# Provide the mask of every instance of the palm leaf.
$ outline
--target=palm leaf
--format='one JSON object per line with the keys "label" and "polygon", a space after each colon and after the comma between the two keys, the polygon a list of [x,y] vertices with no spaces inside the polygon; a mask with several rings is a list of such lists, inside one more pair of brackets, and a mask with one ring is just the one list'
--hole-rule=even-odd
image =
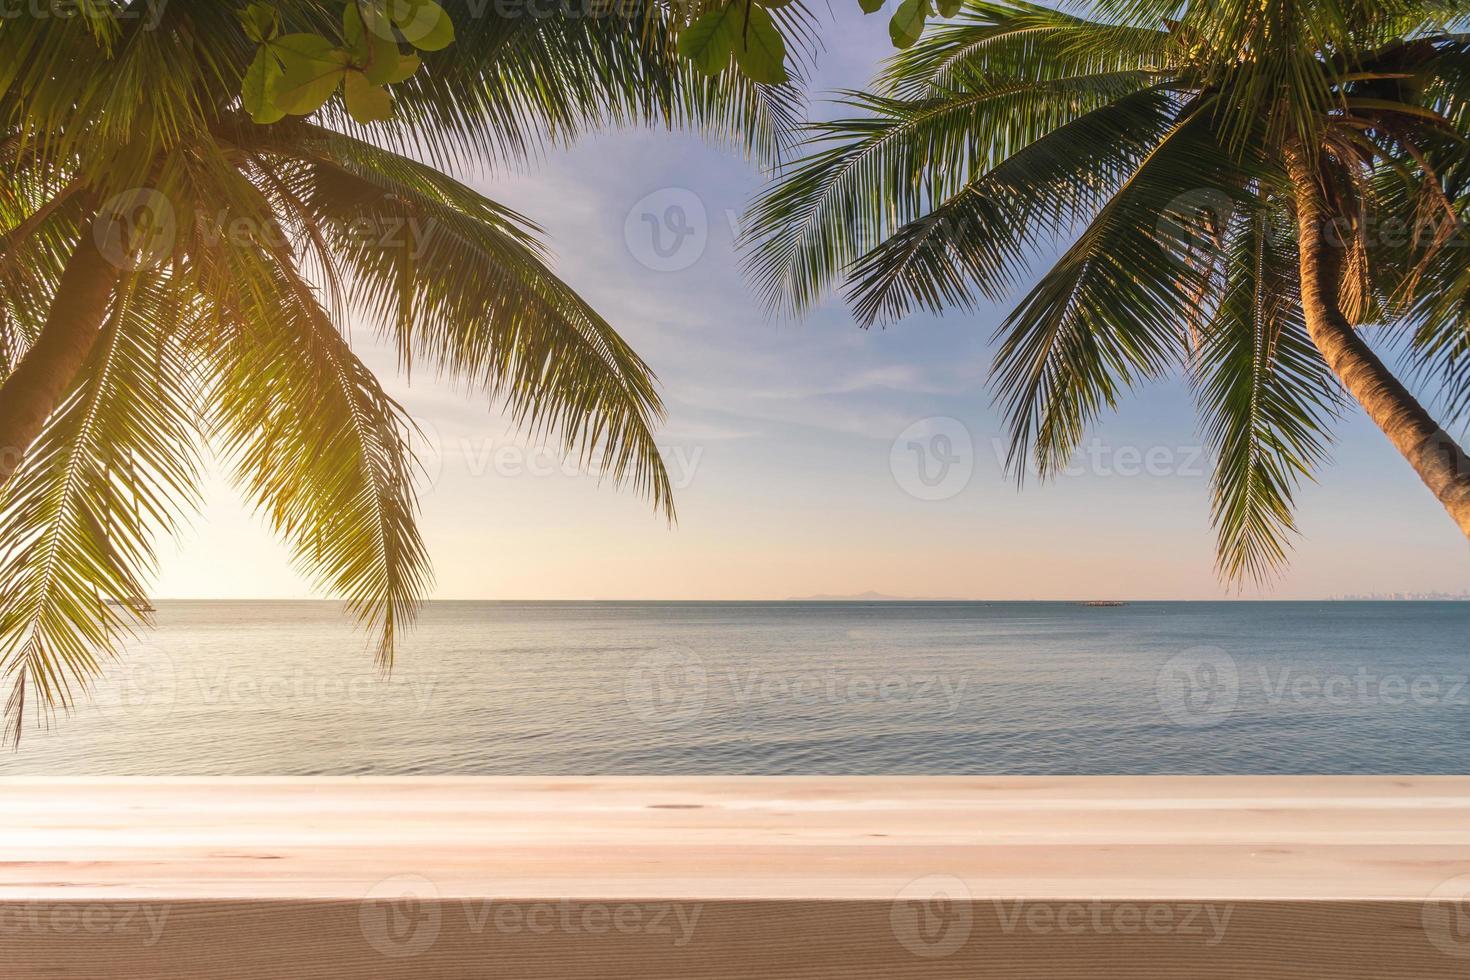
{"label": "palm leaf", "polygon": [[349,608],[378,633],[377,656],[383,666],[392,664],[398,630],[408,624],[428,585],[428,560],[415,522],[417,510],[408,420],[344,341],[311,290],[286,261],[270,268],[271,257],[225,246],[212,256],[203,288],[213,301],[204,392],[211,440],[231,467],[242,490],[292,548],[301,569],[348,603]]}
{"label": "palm leaf", "polygon": [[1215,455],[1212,512],[1218,540],[1219,568],[1228,581],[1265,581],[1284,564],[1296,526],[1293,514],[1294,492],[1325,458],[1342,392],[1305,330],[1295,274],[1293,241],[1271,231],[1284,225],[1261,212],[1248,212],[1236,222],[1229,244],[1222,298],[1206,328],[1195,366],[1195,389],[1207,438]]}
{"label": "palm leaf", "polygon": [[959,191],[976,174],[983,173],[1047,133],[1148,84],[1144,72],[1079,74],[1040,82],[989,78],[973,72],[938,94],[916,100],[848,93],[841,104],[866,114],[813,125],[806,130],[812,151],[753,205],[747,217],[748,268],[769,307],[797,314],[811,308],[854,261],[891,232]]}
{"label": "palm leaf", "polygon": [[1074,76],[1142,71],[1161,72],[1170,59],[1171,35],[1164,30],[1106,23],[1035,4],[967,0],[957,17],[928,30],[917,44],[890,57],[878,79],[879,90],[908,98],[920,98],[953,84],[957,78],[979,71],[990,77],[1043,82]]}
{"label": "palm leaf", "polygon": [[[758,85],[734,70],[706,77],[675,49],[683,8],[650,0],[611,3],[590,9],[587,16],[537,17],[472,0],[447,0],[443,5],[456,24],[457,40],[453,48],[426,57],[424,70],[394,88],[396,118],[370,127],[379,143],[394,150],[425,150],[437,166],[488,154],[505,161],[523,161],[549,143],[564,145],[595,129],[611,126],[648,125],[693,130],[740,146],[770,163],[790,144],[803,102],[798,84]],[[324,116],[333,128],[355,135],[366,133],[338,109]],[[782,15],[799,27],[809,18],[799,3]]]}
{"label": "palm leaf", "polygon": [[1181,188],[1234,200],[1240,196],[1246,175],[1221,150],[1206,107],[1195,107],[1155,146],[1069,249],[1001,325],[995,371],[998,398],[1004,405],[1012,434],[1008,463],[1021,476],[1025,459],[1032,455],[1043,478],[1064,468],[1089,423],[1103,410],[1113,408],[1121,391],[1184,363],[1188,352],[1181,327],[1198,315],[1204,275],[1181,251],[1164,218],[1176,207]]}
{"label": "palm leaf", "polygon": [[1176,103],[1168,91],[1152,88],[1132,93],[1060,127],[1015,152],[928,213],[900,228],[850,267],[848,295],[860,323],[890,322],[906,316],[915,306],[937,313],[948,307],[972,308],[975,292],[998,301],[1029,262],[1031,243],[1071,233],[1077,221],[1087,219],[1169,129],[1175,114]]}
{"label": "palm leaf", "polygon": [[307,165],[293,180],[300,188],[281,209],[297,211],[300,225],[314,228],[346,274],[344,288],[354,309],[389,329],[406,364],[417,358],[504,401],[515,421],[534,435],[556,433],[590,465],[596,465],[615,482],[632,484],[672,520],[672,488],[653,433],[663,411],[650,369],[603,318],[549,270],[534,227],[471,189],[422,164],[344,136],[314,129],[309,137],[273,147]]}
{"label": "palm leaf", "polygon": [[102,337],[71,392],[0,496],[0,575],[7,585],[0,597],[0,670],[12,688],[5,713],[11,739],[19,739],[29,698],[50,709],[71,707],[137,618],[134,608],[154,567],[153,536],[174,530],[181,515],[196,502],[198,434],[186,384],[193,372],[179,338],[183,308],[176,284],[161,276],[134,277],[120,295]]}

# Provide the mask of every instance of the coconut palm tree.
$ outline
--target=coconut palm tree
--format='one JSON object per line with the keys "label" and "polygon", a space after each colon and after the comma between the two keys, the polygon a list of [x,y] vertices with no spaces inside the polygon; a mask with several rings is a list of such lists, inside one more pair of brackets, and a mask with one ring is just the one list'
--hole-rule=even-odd
{"label": "coconut palm tree", "polygon": [[965,0],[962,11],[889,60],[873,94],[846,93],[843,118],[811,127],[808,151],[751,210],[749,247],[753,276],[774,308],[800,314],[840,282],[864,325],[1001,298],[1025,279],[1049,242],[1063,249],[999,327],[994,379],[1011,434],[1010,466],[1052,476],[1063,468],[1089,425],[1130,387],[1180,370],[1191,378],[1207,436],[1218,457],[1212,489],[1220,568],[1229,580],[1269,578],[1284,563],[1294,529],[1293,493],[1323,459],[1346,392],[1368,413],[1468,536],[1470,532],[1470,467],[1457,445],[1367,342],[1371,326],[1407,379],[1439,396],[1447,422],[1464,421],[1470,408],[1470,268],[1459,226],[1470,192],[1465,136],[1470,128],[1470,37],[1454,32],[1470,4],[1427,0],[1096,0],[1071,13],[1015,0]]}
{"label": "coconut palm tree", "polygon": [[[212,0],[83,0],[69,17],[35,13],[0,20],[0,446],[0,670],[9,683],[8,730],[18,739],[27,706],[70,707],[134,621],[154,563],[153,539],[175,528],[195,500],[203,454],[212,452],[292,549],[301,567],[376,629],[378,661],[391,664],[395,638],[427,587],[429,563],[417,529],[410,421],[353,350],[349,322],[392,343],[405,370],[414,364],[487,393],[533,434],[551,433],[614,481],[632,485],[672,518],[671,488],[652,433],[662,409],[652,372],[600,315],[549,270],[537,227],[447,173],[471,159],[512,167],[601,125],[647,124],[700,129],[770,160],[795,116],[793,85],[760,85],[725,65],[695,66],[676,52],[684,11],[653,1],[588,6],[577,16],[472,1],[291,0],[239,6]],[[365,41],[363,17],[404,16]],[[431,28],[414,37],[409,20],[428,12]]]}

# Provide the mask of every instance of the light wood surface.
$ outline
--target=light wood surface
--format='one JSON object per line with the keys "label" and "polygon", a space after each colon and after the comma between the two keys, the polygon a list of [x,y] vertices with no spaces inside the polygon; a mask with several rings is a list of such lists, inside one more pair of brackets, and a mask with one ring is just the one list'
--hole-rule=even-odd
{"label": "light wood surface", "polygon": [[750,977],[1317,977],[1470,978],[1470,777],[1095,777],[975,778],[638,777],[634,778],[525,778],[0,780],[0,977]]}

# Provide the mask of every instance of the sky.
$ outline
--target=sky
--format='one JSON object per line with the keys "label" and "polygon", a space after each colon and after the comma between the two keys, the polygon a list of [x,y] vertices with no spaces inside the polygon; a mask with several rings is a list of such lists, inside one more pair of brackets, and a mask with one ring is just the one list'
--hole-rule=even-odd
{"label": "sky", "polygon": [[[353,341],[427,432],[421,527],[435,565],[436,599],[768,599],[874,591],[895,596],[989,599],[1154,598],[1320,598],[1344,594],[1470,591],[1470,547],[1383,436],[1354,408],[1346,414],[1331,463],[1298,495],[1300,534],[1290,568],[1270,589],[1231,590],[1215,575],[1209,513],[1209,462],[1187,385],[1180,379],[1142,390],[1089,432],[1073,470],[1052,483],[1020,486],[1004,472],[1004,426],[986,388],[994,331],[1009,306],[910,318],[885,330],[862,331],[838,298],[799,323],[768,318],[745,276],[734,243],[741,213],[764,180],[752,162],[692,135],[636,130],[598,134],[515,172],[458,173],[487,195],[526,214],[547,230],[558,273],[608,318],[658,373],[669,417],[658,438],[677,488],[678,524],[670,529],[646,501],[575,469],[556,448],[521,439],[484,397],[416,372],[410,384],[395,376],[393,355],[373,346],[369,329],[354,330]],[[164,598],[308,598],[316,595],[262,520],[246,511],[228,482],[212,476],[200,517],[176,541],[161,542],[157,596]],[[885,17],[864,18],[847,2],[837,5],[811,88],[815,94],[863,85],[889,50]]]}

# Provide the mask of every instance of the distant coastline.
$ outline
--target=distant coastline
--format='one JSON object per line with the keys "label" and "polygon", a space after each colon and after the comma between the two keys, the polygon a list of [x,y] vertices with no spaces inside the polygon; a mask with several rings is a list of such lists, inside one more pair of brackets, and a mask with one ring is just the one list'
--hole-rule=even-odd
{"label": "distant coastline", "polygon": [[1330,597],[1329,601],[1470,601],[1470,592],[1464,592],[1456,594],[1433,592],[1426,593],[1393,593],[1351,594]]}
{"label": "distant coastline", "polygon": [[821,594],[806,596],[794,596],[778,601],[799,602],[841,602],[864,601],[887,602],[922,602],[926,601],[943,602],[964,602],[985,600],[973,600],[956,597],[919,597],[897,596],[870,591],[858,594]]}

